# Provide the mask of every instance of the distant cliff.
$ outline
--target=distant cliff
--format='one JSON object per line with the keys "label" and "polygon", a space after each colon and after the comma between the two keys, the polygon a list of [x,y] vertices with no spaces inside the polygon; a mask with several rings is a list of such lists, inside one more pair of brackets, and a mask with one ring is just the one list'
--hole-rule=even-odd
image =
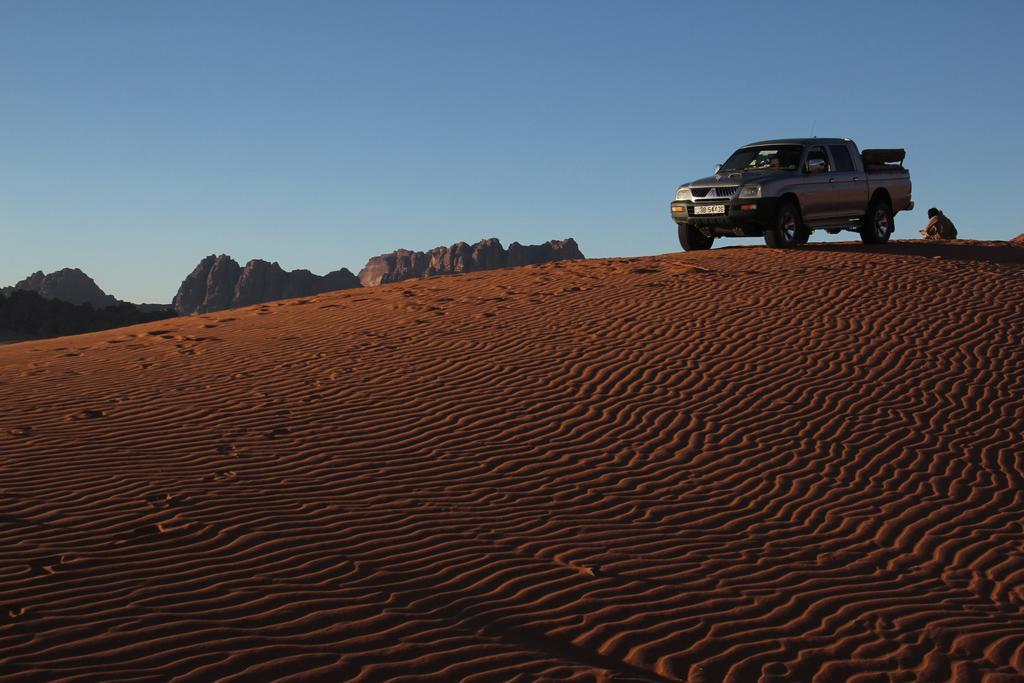
{"label": "distant cliff", "polygon": [[8,294],[15,290],[34,292],[47,299],[56,299],[76,305],[87,303],[97,309],[116,305],[120,303],[116,298],[105,293],[88,275],[76,268],[66,268],[48,274],[38,271],[14,285],[3,289],[2,293]]}
{"label": "distant cliff", "polygon": [[284,271],[278,264],[260,260],[250,260],[243,269],[228,255],[210,255],[203,259],[181,285],[173,301],[174,310],[182,314],[202,313],[255,304],[273,300],[308,296],[324,292],[361,286],[357,278],[349,271],[343,268],[323,276],[316,275],[307,270]]}
{"label": "distant cliff", "polygon": [[357,277],[344,267],[320,277],[307,270],[284,271],[278,264],[260,260],[249,261],[244,268],[228,255],[210,255],[203,259],[182,283],[173,301],[173,309],[181,314],[205,313],[281,299],[309,296],[329,291],[376,285],[413,278],[543,263],[556,260],[584,258],[574,239],[553,240],[541,245],[524,245],[514,242],[506,250],[496,238],[490,238],[471,245],[461,241],[449,247],[438,247],[427,252],[401,250],[371,258]]}
{"label": "distant cliff", "polygon": [[542,263],[559,260],[585,258],[574,239],[553,240],[541,245],[524,245],[514,242],[505,250],[497,238],[489,238],[471,245],[461,241],[449,247],[437,247],[427,252],[401,250],[371,258],[359,274],[359,280],[363,286],[372,286],[419,277],[477,271]]}

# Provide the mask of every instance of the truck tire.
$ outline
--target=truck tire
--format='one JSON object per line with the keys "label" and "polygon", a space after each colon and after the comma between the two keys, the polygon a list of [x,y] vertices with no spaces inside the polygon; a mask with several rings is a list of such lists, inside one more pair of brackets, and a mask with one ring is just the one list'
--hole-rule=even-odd
{"label": "truck tire", "polygon": [[884,244],[888,241],[894,229],[894,223],[892,211],[887,201],[876,197],[870,204],[867,212],[861,222],[860,233],[863,244]]}
{"label": "truck tire", "polygon": [[711,248],[715,237],[706,235],[694,226],[686,223],[680,223],[678,226],[678,235],[680,244],[684,251],[706,250]]}
{"label": "truck tire", "polygon": [[765,244],[771,248],[790,248],[806,241],[805,233],[799,209],[793,201],[785,201],[779,207],[772,225],[764,231]]}

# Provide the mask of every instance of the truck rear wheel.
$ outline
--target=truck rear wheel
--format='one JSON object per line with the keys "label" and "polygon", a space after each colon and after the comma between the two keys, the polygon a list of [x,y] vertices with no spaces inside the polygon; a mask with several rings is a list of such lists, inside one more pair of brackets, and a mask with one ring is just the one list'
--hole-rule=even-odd
{"label": "truck rear wheel", "polygon": [[861,222],[860,233],[863,244],[884,244],[888,241],[894,229],[894,224],[892,212],[887,202],[876,198],[870,203],[867,213]]}
{"label": "truck rear wheel", "polygon": [[806,242],[805,231],[800,214],[799,208],[791,201],[785,201],[779,208],[776,214],[774,224],[764,231],[764,236],[767,246],[773,248],[788,248]]}
{"label": "truck rear wheel", "polygon": [[710,249],[714,241],[714,237],[706,235],[693,225],[681,222],[678,226],[678,231],[679,241],[684,251],[705,250]]}

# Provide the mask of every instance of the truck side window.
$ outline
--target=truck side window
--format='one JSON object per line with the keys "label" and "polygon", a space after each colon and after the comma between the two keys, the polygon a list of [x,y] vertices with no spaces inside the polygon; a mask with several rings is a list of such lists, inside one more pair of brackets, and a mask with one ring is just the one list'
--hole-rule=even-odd
{"label": "truck side window", "polygon": [[829,149],[835,164],[835,170],[838,172],[849,172],[854,170],[853,162],[850,153],[845,145],[829,145]]}
{"label": "truck side window", "polygon": [[823,146],[816,146],[808,149],[806,162],[809,162],[813,160],[821,160],[825,162],[826,167],[826,171],[832,171],[831,166],[827,155]]}

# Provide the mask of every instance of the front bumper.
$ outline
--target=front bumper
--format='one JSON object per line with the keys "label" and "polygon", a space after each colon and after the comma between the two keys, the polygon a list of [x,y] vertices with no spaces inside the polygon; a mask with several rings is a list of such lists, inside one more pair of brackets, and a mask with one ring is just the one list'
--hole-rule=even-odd
{"label": "front bumper", "polygon": [[[671,216],[677,224],[691,224],[712,235],[758,236],[763,234],[764,229],[770,225],[775,213],[778,199],[769,197],[753,199],[733,199],[726,201],[672,201],[670,208]],[[705,205],[725,205],[725,214],[694,214],[694,207]]]}

